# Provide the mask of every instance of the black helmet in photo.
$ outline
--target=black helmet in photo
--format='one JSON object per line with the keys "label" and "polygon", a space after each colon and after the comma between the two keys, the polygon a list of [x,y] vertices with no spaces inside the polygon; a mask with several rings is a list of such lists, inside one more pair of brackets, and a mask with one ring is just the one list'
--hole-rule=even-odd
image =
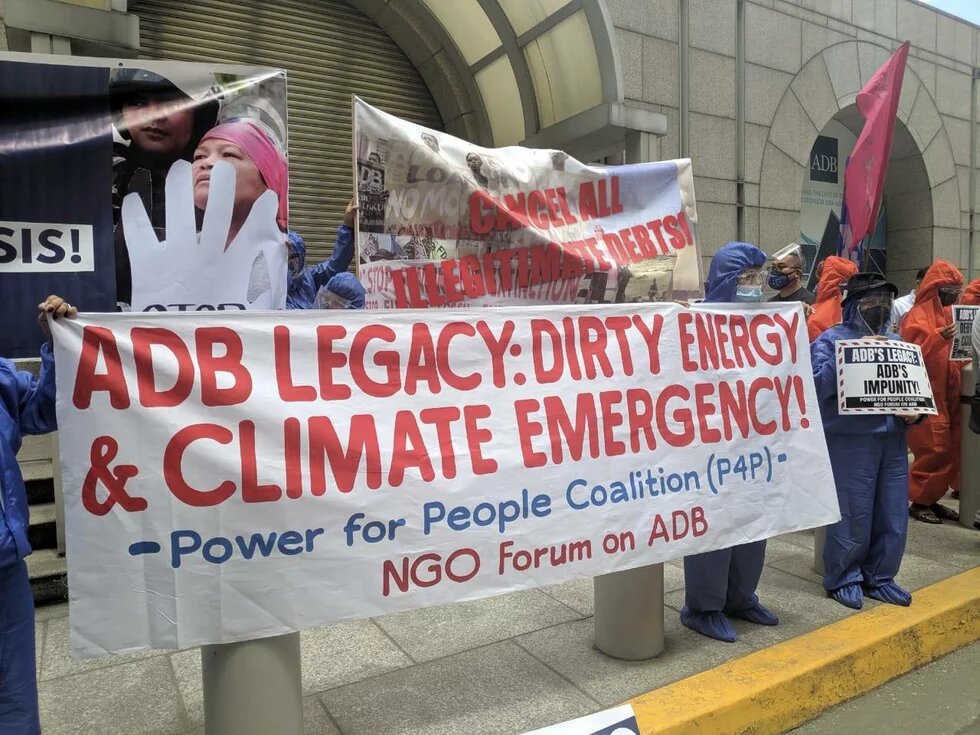
{"label": "black helmet in photo", "polygon": [[143,94],[151,93],[169,97],[173,99],[184,98],[191,101],[191,96],[178,88],[173,82],[159,74],[148,70],[127,67],[112,69],[110,73],[109,89],[111,109],[114,113],[118,112],[127,99]]}
{"label": "black helmet in photo", "polygon": [[189,146],[182,157],[189,159],[198,142],[205,132],[215,126],[220,110],[220,97],[216,92],[218,88],[213,79],[209,78],[199,91],[190,91],[166,77],[152,70],[128,67],[121,67],[110,70],[109,86],[110,108],[119,133],[125,137],[129,137],[128,131],[120,127],[122,109],[125,104],[135,104],[140,97],[151,96],[160,99],[184,102],[194,110],[194,127]]}

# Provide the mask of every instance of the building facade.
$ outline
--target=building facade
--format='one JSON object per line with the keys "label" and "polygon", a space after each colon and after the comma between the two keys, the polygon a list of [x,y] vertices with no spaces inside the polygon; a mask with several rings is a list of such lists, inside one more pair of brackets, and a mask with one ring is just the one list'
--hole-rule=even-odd
{"label": "building facade", "polygon": [[278,0],[1,0],[0,49],[243,63],[287,68],[289,74],[291,206],[297,225],[321,254],[332,245],[330,233],[352,191],[350,155],[350,94],[354,93],[398,115],[486,145],[516,144],[561,148],[584,160],[614,162],[686,157],[693,159],[703,255],[706,259],[727,240],[746,239],[772,252],[791,241],[819,240],[821,225],[839,193],[844,159],[863,123],[854,103],[856,93],[901,41],[911,42],[877,240],[886,272],[903,288],[910,285],[915,271],[935,258],[949,259],[971,276],[980,259],[977,243],[977,68],[980,64],[980,29],[913,0]]}

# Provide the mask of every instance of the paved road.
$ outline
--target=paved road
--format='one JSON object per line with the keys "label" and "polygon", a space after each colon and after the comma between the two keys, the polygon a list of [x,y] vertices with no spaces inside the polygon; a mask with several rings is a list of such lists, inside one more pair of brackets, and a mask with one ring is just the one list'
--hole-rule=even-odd
{"label": "paved road", "polygon": [[793,735],[839,735],[853,733],[886,733],[890,735],[920,735],[926,731],[931,735],[980,735],[980,642],[893,681],[869,693],[829,711],[819,718],[793,731]]}

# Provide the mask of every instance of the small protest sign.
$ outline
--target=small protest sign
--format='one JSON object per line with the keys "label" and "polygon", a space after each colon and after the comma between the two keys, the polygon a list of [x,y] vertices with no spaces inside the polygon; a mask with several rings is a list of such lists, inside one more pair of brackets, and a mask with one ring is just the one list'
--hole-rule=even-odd
{"label": "small protest sign", "polygon": [[953,305],[952,310],[953,319],[956,326],[956,334],[951,348],[950,361],[969,361],[973,359],[972,338],[973,323],[979,307],[975,306]]}
{"label": "small protest sign", "polygon": [[837,341],[837,365],[839,393],[839,411],[842,415],[855,414],[874,414],[883,415],[907,412],[933,415],[937,413],[931,387],[919,346],[896,341],[859,340]]}
{"label": "small protest sign", "polygon": [[632,706],[628,704],[603,711],[562,723],[525,733],[525,735],[639,735],[639,727]]}

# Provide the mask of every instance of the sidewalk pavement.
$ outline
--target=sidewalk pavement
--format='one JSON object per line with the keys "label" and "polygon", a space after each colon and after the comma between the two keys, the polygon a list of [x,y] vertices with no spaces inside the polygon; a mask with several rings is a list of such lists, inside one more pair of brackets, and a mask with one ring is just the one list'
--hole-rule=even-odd
{"label": "sidewalk pavement", "polygon": [[[306,631],[301,635],[306,733],[318,735],[501,735],[514,734],[584,715],[855,614],[827,598],[812,568],[814,534],[811,530],[770,539],[759,596],[780,617],[780,625],[770,628],[734,621],[740,640],[733,645],[711,641],[681,627],[677,613],[683,602],[683,570],[680,560],[665,564],[666,652],[648,662],[621,662],[594,650],[592,579],[481,600],[413,611]],[[37,610],[38,668],[43,735],[178,735],[204,735],[200,650],[149,653],[82,662],[70,662],[67,604]],[[949,522],[935,527],[910,520],[908,547],[898,581],[912,591],[950,577],[980,564],[980,533]],[[880,604],[866,599],[865,610]]]}

